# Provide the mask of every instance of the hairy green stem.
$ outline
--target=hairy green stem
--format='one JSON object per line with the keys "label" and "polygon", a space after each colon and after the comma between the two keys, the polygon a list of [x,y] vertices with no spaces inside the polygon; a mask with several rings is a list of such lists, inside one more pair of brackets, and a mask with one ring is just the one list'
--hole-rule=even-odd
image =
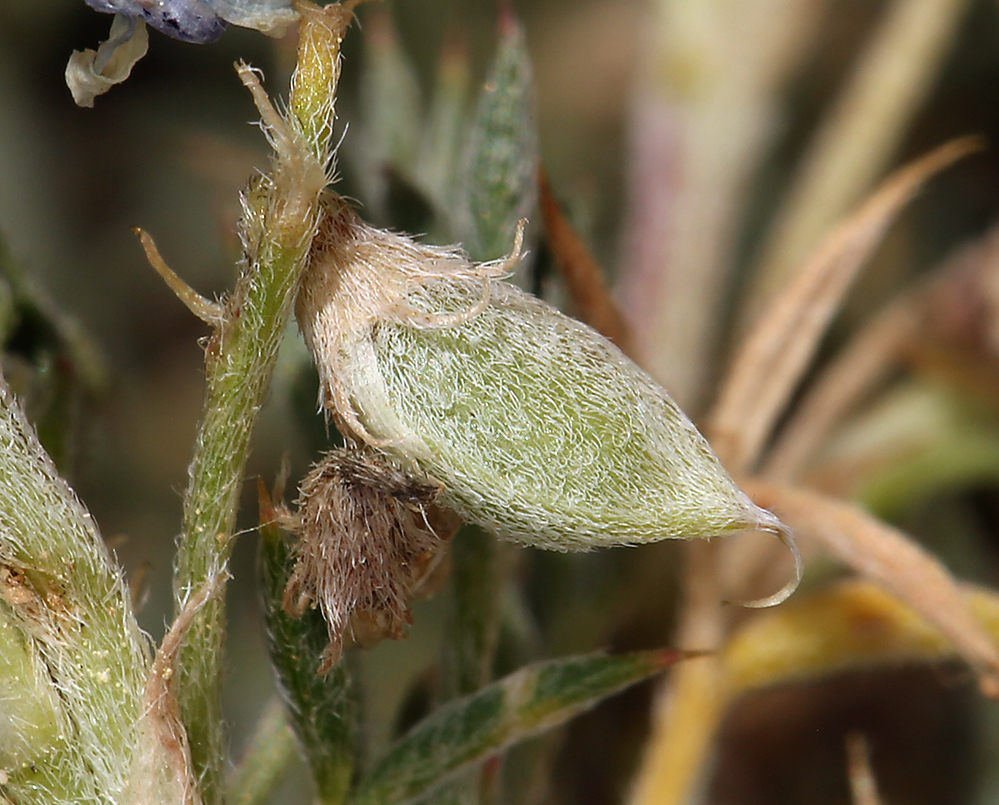
{"label": "hairy green stem", "polygon": [[[209,345],[206,408],[190,473],[191,480],[184,508],[184,523],[175,576],[176,609],[179,613],[190,594],[225,572],[234,540],[233,533],[252,427],[267,393],[280,341],[289,317],[297,281],[304,266],[310,240],[300,238],[295,246],[274,249],[273,257],[251,264],[238,282],[225,321]],[[182,716],[188,731],[194,765],[202,781],[202,793],[207,803],[219,801],[224,763],[221,704],[219,693],[224,635],[224,603],[218,596],[207,603],[191,629],[181,656],[178,690]]]}
{"label": "hairy green stem", "polygon": [[[241,78],[253,94],[275,153],[273,171],[252,186],[244,201],[242,228],[246,263],[206,349],[207,390],[205,410],[191,467],[175,576],[175,606],[178,613],[193,593],[225,575],[234,540],[233,533],[252,429],[269,388],[278,350],[292,307],[299,279],[306,266],[318,216],[319,196],[326,183],[336,86],[339,75],[339,46],[351,12],[338,5],[324,9],[300,4],[299,57],[289,101],[289,119],[280,117],[261,88],[256,74],[244,65],[239,68]],[[177,689],[182,718],[188,734],[195,773],[205,805],[221,802],[225,762],[220,693],[225,627],[223,595],[208,601],[192,626],[182,649]]]}

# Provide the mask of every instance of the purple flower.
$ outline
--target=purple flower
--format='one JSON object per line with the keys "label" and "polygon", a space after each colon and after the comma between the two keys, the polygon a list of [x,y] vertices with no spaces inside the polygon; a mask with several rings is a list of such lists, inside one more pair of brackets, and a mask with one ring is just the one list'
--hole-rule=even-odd
{"label": "purple flower", "polygon": [[140,19],[156,30],[178,40],[201,44],[214,42],[221,36],[229,23],[242,27],[249,27],[268,33],[279,32],[296,17],[289,0],[84,0],[88,5],[98,11]]}

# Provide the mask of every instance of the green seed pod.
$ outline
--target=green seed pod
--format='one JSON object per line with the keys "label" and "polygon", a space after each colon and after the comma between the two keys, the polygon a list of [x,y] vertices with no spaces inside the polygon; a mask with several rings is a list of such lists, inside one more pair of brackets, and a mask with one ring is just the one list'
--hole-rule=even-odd
{"label": "green seed pod", "polygon": [[518,259],[475,266],[457,251],[420,245],[401,235],[373,229],[342,206],[332,212],[298,298],[296,315],[320,370],[324,402],[349,434],[413,465],[444,484],[440,499],[468,520],[502,537],[542,548],[575,551],[607,546],[652,542],[667,538],[701,538],[755,530],[772,532],[791,546],[790,535],[775,516],[753,504],[731,479],[696,428],[656,382],[601,334],[496,277]]}

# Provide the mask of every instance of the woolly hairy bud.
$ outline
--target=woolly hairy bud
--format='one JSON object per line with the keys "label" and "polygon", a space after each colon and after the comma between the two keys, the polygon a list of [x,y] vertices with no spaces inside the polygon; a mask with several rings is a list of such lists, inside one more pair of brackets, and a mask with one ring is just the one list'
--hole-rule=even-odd
{"label": "woolly hairy bud", "polygon": [[417,595],[455,528],[432,505],[440,490],[439,485],[405,472],[385,457],[362,449],[331,450],[311,469],[301,485],[297,514],[284,513],[283,524],[300,537],[295,549],[298,561],[284,592],[284,609],[294,616],[300,616],[310,604],[319,604],[329,628],[330,640],[321,671],[329,671],[339,658],[348,627],[359,642],[370,643],[384,636],[399,639],[411,618],[407,602]]}
{"label": "woolly hairy bud", "polygon": [[496,277],[516,264],[519,248],[505,261],[473,266],[459,250],[420,245],[407,237],[369,227],[339,201],[331,202],[296,303],[298,321],[320,371],[323,401],[347,434],[416,467],[444,484],[440,499],[466,519],[506,539],[549,549],[570,550],[658,541],[665,538],[700,538],[754,530],[773,532],[790,545],[790,535],[776,517],[754,505],[733,482],[698,431],[663,389],[646,373],[597,332]]}

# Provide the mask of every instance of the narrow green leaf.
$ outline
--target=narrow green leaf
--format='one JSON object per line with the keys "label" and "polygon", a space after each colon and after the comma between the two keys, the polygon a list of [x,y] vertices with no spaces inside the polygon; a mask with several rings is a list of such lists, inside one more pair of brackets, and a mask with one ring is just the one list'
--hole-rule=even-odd
{"label": "narrow green leaf", "polygon": [[497,259],[509,251],[519,219],[531,216],[536,205],[538,150],[534,116],[532,71],[523,33],[513,14],[504,12],[500,21],[500,40],[496,58],[478,100],[476,113],[465,145],[456,201],[457,234],[475,260]]}
{"label": "narrow green leaf", "polygon": [[420,91],[415,70],[399,43],[390,15],[383,10],[365,16],[364,33],[364,68],[361,78],[361,103],[362,135],[358,141],[362,186],[367,204],[379,214],[384,214],[388,198],[390,171],[410,180],[415,171],[421,128],[421,111]]}
{"label": "narrow green leaf", "polygon": [[270,652],[292,719],[292,725],[307,755],[322,803],[332,805],[345,801],[353,773],[355,748],[355,721],[348,676],[342,662],[326,675],[318,673],[328,640],[327,629],[319,610],[309,610],[300,618],[291,617],[282,608],[283,591],[295,562],[278,527],[272,524],[261,525],[263,587],[265,618],[268,630]]}
{"label": "narrow green leaf", "polygon": [[401,804],[413,801],[454,777],[459,772],[521,740],[562,723],[605,698],[657,673],[686,655],[678,651],[659,650],[619,656],[591,655],[545,662],[529,666],[472,695],[454,702],[437,711],[403,737],[360,783],[353,805]]}
{"label": "narrow green leaf", "polygon": [[460,43],[446,44],[441,57],[432,99],[423,130],[417,172],[417,181],[440,208],[451,214],[453,205],[458,156],[461,152],[462,136],[465,132],[466,114],[470,82],[467,52]]}

